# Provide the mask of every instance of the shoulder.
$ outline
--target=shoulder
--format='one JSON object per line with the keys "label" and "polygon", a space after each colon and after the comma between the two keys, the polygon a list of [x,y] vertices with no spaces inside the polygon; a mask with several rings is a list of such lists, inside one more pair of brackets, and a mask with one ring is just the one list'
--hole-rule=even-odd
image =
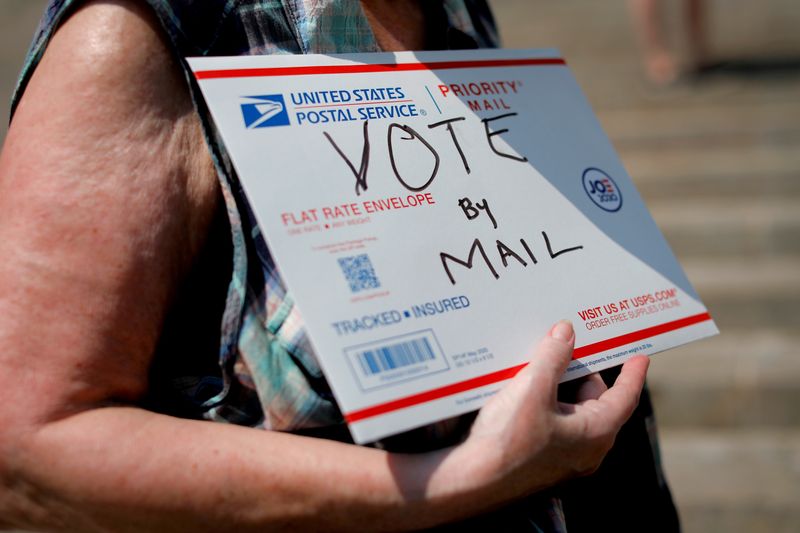
{"label": "shoulder", "polygon": [[[172,55],[157,18],[146,2],[131,0],[123,0],[112,2],[92,0],[83,3],[51,30],[52,36],[33,74],[32,79],[46,75],[49,81],[60,80],[72,89],[83,88],[74,97],[88,96],[90,92],[102,91],[113,85],[116,90],[128,92],[139,91],[150,81],[167,81],[176,88],[183,84],[178,67]],[[165,90],[163,96],[171,96]]]}
{"label": "shoulder", "polygon": [[[156,16],[145,2],[136,0],[117,0],[113,2],[93,0],[84,3],[58,27],[21,97],[10,127],[5,156],[25,156],[27,151],[54,150],[60,151],[62,168],[98,169],[80,185],[89,188],[95,179],[107,184],[126,179],[130,167],[149,160],[150,170],[141,186],[153,188],[148,193],[154,195],[177,186],[192,196],[186,209],[190,218],[198,212],[205,218],[215,200],[217,183],[200,124],[183,71],[173,54]],[[25,181],[43,195],[55,187],[35,182],[42,176],[27,176]]]}

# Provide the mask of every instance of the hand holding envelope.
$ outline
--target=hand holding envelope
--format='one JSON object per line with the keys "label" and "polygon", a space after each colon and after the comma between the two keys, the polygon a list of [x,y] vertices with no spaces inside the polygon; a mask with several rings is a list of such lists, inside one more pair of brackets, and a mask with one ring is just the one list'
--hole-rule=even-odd
{"label": "hand holding envelope", "polygon": [[637,406],[649,363],[648,357],[638,356],[626,362],[615,384],[608,389],[598,375],[589,376],[579,387],[574,404],[558,402],[556,397],[559,378],[571,360],[575,336],[571,324],[560,321],[540,343],[528,366],[524,369],[482,408],[463,447],[465,453],[474,457],[470,462],[485,465],[484,474],[488,476],[492,494],[500,500],[507,500],[548,487],[569,478],[590,473],[596,469],[613,444],[618,431]]}

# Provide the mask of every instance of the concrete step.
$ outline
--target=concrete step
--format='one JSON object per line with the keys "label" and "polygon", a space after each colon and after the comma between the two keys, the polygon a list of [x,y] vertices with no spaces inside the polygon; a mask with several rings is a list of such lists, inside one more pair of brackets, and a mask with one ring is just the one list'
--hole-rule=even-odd
{"label": "concrete step", "polygon": [[684,268],[703,298],[710,300],[730,298],[740,299],[755,298],[759,295],[778,299],[782,297],[795,298],[800,296],[800,270],[796,259],[774,258],[753,261],[743,257],[735,261],[721,260],[704,260],[691,258],[683,261]]}
{"label": "concrete step", "polygon": [[693,196],[691,200],[680,202],[667,199],[648,202],[651,213],[679,257],[704,258],[713,257],[750,260],[769,257],[792,256],[797,259],[800,269],[800,198],[776,199],[713,199],[699,200]]}
{"label": "concrete step", "polygon": [[658,181],[664,188],[671,187],[674,200],[681,200],[690,197],[694,194],[694,186],[684,180],[685,189],[678,189],[672,186],[672,179],[690,176],[698,178],[698,185],[702,190],[702,182],[709,175],[714,182],[719,180],[718,176],[746,177],[756,182],[752,187],[756,190],[762,175],[775,176],[789,175],[797,177],[800,173],[800,142],[780,142],[764,143],[755,142],[751,143],[729,143],[712,147],[692,143],[619,150],[620,156],[628,171],[636,183]]}
{"label": "concrete step", "polygon": [[667,144],[691,144],[702,143],[707,146],[723,144],[755,142],[784,142],[792,138],[797,143],[800,139],[800,107],[796,99],[791,101],[749,102],[737,105],[735,114],[731,112],[730,103],[701,104],[687,102],[679,106],[645,106],[600,110],[598,116],[604,128],[619,149],[629,150],[639,147],[663,146]]}
{"label": "concrete step", "polygon": [[[492,3],[501,30],[506,39],[505,46],[558,46],[566,53],[577,57],[590,58],[602,63],[615,56],[635,55],[635,41],[625,2],[551,2],[523,0],[504,0]],[[762,0],[756,3],[745,0],[714,0],[704,2],[710,51],[716,56],[729,57],[792,54],[800,45],[800,35],[795,31],[800,22],[800,10],[795,0]],[[680,41],[685,32],[683,26],[683,3],[668,2],[660,6],[673,41]]]}
{"label": "concrete step", "polygon": [[659,424],[666,428],[794,428],[800,430],[800,366],[800,332],[761,328],[748,330],[729,328],[718,322],[722,335],[671,350],[654,356],[648,378]]}
{"label": "concrete step", "polygon": [[742,258],[727,260],[688,260],[679,256],[691,280],[711,312],[722,326],[733,328],[749,328],[758,324],[782,329],[795,330],[800,329],[800,271],[797,259],[784,259],[750,260]]}
{"label": "concrete step", "polygon": [[800,431],[763,431],[737,430],[709,432],[703,431],[661,430],[662,456],[668,479],[681,516],[685,533],[725,532],[730,533],[797,533],[800,519]]}
{"label": "concrete step", "polygon": [[[601,112],[612,110],[647,107],[676,108],[682,106],[713,106],[722,104],[734,107],[741,105],[758,104],[769,102],[796,102],[800,81],[800,74],[795,70],[765,70],[757,75],[747,75],[732,69],[728,71],[722,70],[718,73],[693,81],[684,81],[671,87],[655,88],[644,79],[637,58],[633,55],[603,58],[600,62],[596,57],[571,55],[563,53],[579,84],[588,96],[589,101],[595,110]],[[772,59],[767,57],[764,61]]]}
{"label": "concrete step", "polygon": [[746,258],[716,259],[696,259],[680,258],[689,278],[721,326],[733,328],[748,328],[760,325],[781,329],[800,330],[800,268],[796,259],[787,258],[750,260]]}
{"label": "concrete step", "polygon": [[658,172],[654,169],[645,170],[640,164],[636,169],[637,174],[633,176],[634,182],[647,203],[662,201],[708,200],[750,199],[754,201],[795,198],[800,200],[800,169],[783,169],[775,168],[765,171],[745,168],[740,171],[730,170],[723,172],[695,172],[684,167],[683,174]]}
{"label": "concrete step", "polygon": [[[567,60],[596,110],[639,108],[646,105],[674,109],[694,103],[701,105],[738,105],[780,101],[797,103],[800,92],[800,77],[796,72],[768,71],[746,75],[737,72],[709,77],[697,83],[680,83],[670,88],[656,89],[644,80],[633,30],[626,8],[627,2],[592,2],[584,1],[550,2],[523,0],[505,0],[494,4],[499,26],[504,37],[504,45],[512,48],[557,47]],[[706,3],[709,25],[707,34],[712,59],[737,59],[768,60],[778,58],[796,58],[800,50],[800,34],[795,29],[800,23],[800,9],[796,0],[767,0],[760,2],[735,1],[735,7],[726,0],[716,0]],[[685,28],[680,18],[681,3],[664,2],[662,7],[668,10],[670,41],[685,44]]]}

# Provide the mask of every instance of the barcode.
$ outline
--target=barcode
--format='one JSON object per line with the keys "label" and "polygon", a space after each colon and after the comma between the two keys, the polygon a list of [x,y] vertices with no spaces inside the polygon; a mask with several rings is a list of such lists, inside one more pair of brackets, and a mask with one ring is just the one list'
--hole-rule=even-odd
{"label": "barcode", "polygon": [[400,368],[435,359],[435,354],[427,338],[423,337],[416,339],[363,351],[357,354],[365,375],[373,375],[383,372]]}
{"label": "barcode", "polygon": [[435,373],[447,371],[450,367],[446,356],[432,330],[428,329],[408,333],[346,348],[344,349],[350,368],[363,392],[389,386],[395,386],[400,383],[425,377]]}

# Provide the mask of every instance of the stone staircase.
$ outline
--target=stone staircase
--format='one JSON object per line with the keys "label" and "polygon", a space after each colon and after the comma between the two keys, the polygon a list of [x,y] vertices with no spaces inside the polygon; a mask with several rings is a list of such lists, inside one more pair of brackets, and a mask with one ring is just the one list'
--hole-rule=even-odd
{"label": "stone staircase", "polygon": [[[558,2],[502,0],[494,5],[509,47],[558,47],[572,68],[654,216],[722,331],[720,336],[655,356],[649,380],[660,426],[663,459],[686,532],[800,532],[800,280],[800,69],[764,69],[750,74],[724,70],[705,79],[656,90],[643,80],[624,2],[562,1]],[[768,0],[759,3],[708,1],[711,49],[722,59],[772,60],[800,58],[800,39],[790,27],[800,23],[800,5],[796,1]],[[664,2],[674,11],[680,2]],[[677,16],[672,12],[667,19],[674,24]]]}

